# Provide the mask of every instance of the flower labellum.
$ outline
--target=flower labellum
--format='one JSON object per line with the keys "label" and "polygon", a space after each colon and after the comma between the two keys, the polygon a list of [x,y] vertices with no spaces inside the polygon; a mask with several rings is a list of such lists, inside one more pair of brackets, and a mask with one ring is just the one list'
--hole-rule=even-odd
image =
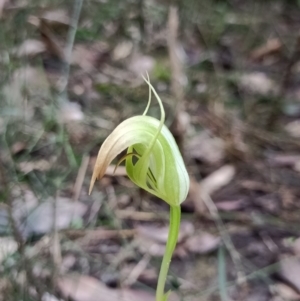
{"label": "flower labellum", "polygon": [[[114,158],[123,151],[127,149],[127,153],[119,162],[125,160],[126,170],[128,177],[139,187],[160,198],[166,202],[171,206],[179,206],[186,198],[189,188],[189,177],[179,150],[177,145],[172,135],[168,129],[164,124],[165,114],[161,100],[153,87],[148,80],[145,79],[149,86],[149,98],[147,107],[143,115],[131,117],[127,119],[117,126],[113,132],[109,135],[100,148],[93,173],[89,193],[91,191],[96,180],[103,177],[107,168]],[[161,116],[160,120],[146,115],[151,101],[151,91],[153,92],[160,106]]]}

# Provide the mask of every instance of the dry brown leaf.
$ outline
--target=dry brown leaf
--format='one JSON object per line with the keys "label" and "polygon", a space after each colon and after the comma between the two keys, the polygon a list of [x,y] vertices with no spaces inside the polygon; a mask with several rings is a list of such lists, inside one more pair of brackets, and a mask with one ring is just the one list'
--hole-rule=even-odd
{"label": "dry brown leaf", "polygon": [[300,238],[297,238],[292,244],[292,248],[295,255],[300,258]]}
{"label": "dry brown leaf", "polygon": [[300,300],[300,296],[294,289],[287,285],[282,283],[276,283],[272,288],[271,290],[282,298],[283,300],[296,301]]}
{"label": "dry brown leaf", "polygon": [[268,162],[274,166],[278,166],[280,167],[285,166],[292,167],[300,163],[300,155],[294,154],[289,154],[285,153],[287,154],[273,154],[268,156]]}
{"label": "dry brown leaf", "polygon": [[58,279],[58,286],[63,295],[67,298],[71,298],[75,301],[142,301],[155,301],[154,295],[147,292],[141,290],[123,289],[112,289],[108,287],[99,281],[94,278],[87,276],[81,275],[83,276],[66,276],[62,278]]}
{"label": "dry brown leaf", "polygon": [[280,267],[279,274],[281,278],[291,285],[296,289],[299,294],[300,292],[300,276],[299,278],[300,272],[300,260],[296,258],[283,258],[280,262]]}
{"label": "dry brown leaf", "polygon": [[25,40],[19,47],[16,52],[18,57],[33,57],[37,55],[38,54],[45,52],[46,48],[44,43],[41,41],[33,39],[27,39],[29,40]]}
{"label": "dry brown leaf", "polygon": [[149,73],[153,70],[155,62],[154,58],[150,56],[140,54],[136,54],[134,55],[133,55],[128,64],[128,69],[137,75],[144,74],[148,72]]}
{"label": "dry brown leaf", "polygon": [[[33,117],[34,111],[34,106],[40,106],[44,104],[43,102],[49,97],[50,93],[50,87],[45,74],[43,70],[31,67],[26,66],[16,70],[13,74],[10,82],[6,84],[3,88],[3,95],[9,104],[13,106],[16,111],[14,115],[29,120]],[[24,96],[24,91],[26,91],[26,96]]]}
{"label": "dry brown leaf", "polygon": [[64,301],[61,299],[59,299],[53,295],[52,295],[48,293],[44,293],[42,297],[42,301]]}
{"label": "dry brown leaf", "polygon": [[6,4],[8,1],[9,0],[0,0],[0,20],[2,18],[4,9]]}
{"label": "dry brown leaf", "polygon": [[[167,226],[159,228],[152,226],[140,226],[137,228],[138,234],[135,240],[141,253],[145,254],[149,254],[152,256],[162,257],[164,254],[167,240],[168,236],[168,228]],[[186,252],[180,244],[194,233],[194,228],[192,224],[188,222],[183,221],[181,224],[178,240],[178,243],[173,254],[181,258],[186,257]]]}
{"label": "dry brown leaf", "polygon": [[14,238],[10,237],[1,237],[0,240],[0,263],[8,256],[12,254],[17,251],[18,247],[18,243],[16,242]]}
{"label": "dry brown leaf", "polygon": [[233,165],[225,165],[212,173],[204,179],[199,183],[201,193],[206,193],[204,194],[210,195],[212,194],[221,188],[225,186],[230,183],[233,179],[235,175],[236,171]]}
{"label": "dry brown leaf", "polygon": [[11,147],[11,153],[15,155],[16,154],[26,149],[26,143],[21,141],[18,141],[14,143]]}
{"label": "dry brown leaf", "polygon": [[33,171],[34,170],[36,170],[44,172],[50,170],[52,166],[52,160],[41,159],[39,160],[34,161],[20,162],[19,165],[19,169],[25,174],[27,174]]}
{"label": "dry brown leaf", "polygon": [[[168,236],[169,227],[168,226],[162,227],[157,227],[149,225],[150,226],[138,226],[137,228],[137,234],[155,242],[164,244],[167,242]],[[191,222],[184,221],[182,223],[181,221],[180,229],[177,242],[179,243],[194,233],[194,227]]]}
{"label": "dry brown leaf", "polygon": [[272,54],[277,53],[281,50],[283,45],[282,45],[281,41],[277,38],[272,38],[267,41],[266,44],[263,45],[253,50],[250,55],[251,59],[257,61],[264,59],[267,56]]}
{"label": "dry brown leaf", "polygon": [[80,121],[84,119],[84,115],[81,109],[81,107],[78,103],[72,102],[66,101],[68,102],[64,102],[60,108],[58,115],[58,120],[62,123],[66,123],[74,121]]}
{"label": "dry brown leaf", "polygon": [[109,58],[109,45],[103,42],[97,42],[90,45],[76,45],[72,54],[71,64],[80,66],[84,71],[90,71],[94,70],[98,67]]}
{"label": "dry brown leaf", "polygon": [[114,61],[118,61],[124,59],[130,55],[133,49],[133,43],[130,41],[122,41],[113,49],[112,58]]}
{"label": "dry brown leaf", "polygon": [[300,136],[300,120],[296,120],[292,121],[286,124],[285,129],[286,132],[291,136],[295,138],[299,138]]}
{"label": "dry brown leaf", "polygon": [[66,10],[60,9],[56,9],[58,10],[53,10],[45,12],[41,17],[41,19],[44,19],[47,23],[52,25],[58,23],[68,25],[71,23],[71,20]]}
{"label": "dry brown leaf", "polygon": [[191,139],[188,143],[186,150],[190,157],[198,159],[213,164],[220,162],[225,156],[225,144],[223,140],[217,137],[213,137],[208,131],[203,131],[203,132]]}
{"label": "dry brown leaf", "polygon": [[[35,196],[29,193],[28,198],[26,195],[21,199],[14,202],[13,214],[15,219],[18,223],[22,222],[21,230],[24,236],[39,235],[51,232],[53,230],[54,216],[54,199],[49,199],[39,204]],[[87,206],[85,204],[78,202],[74,203],[71,199],[61,197],[56,199],[55,209],[56,207],[56,228],[57,230],[68,228],[73,220],[79,219],[83,217],[87,210]]]}
{"label": "dry brown leaf", "polygon": [[239,80],[239,84],[240,88],[241,88],[249,93],[258,94],[256,95],[266,96],[272,94],[274,94],[278,89],[278,85],[264,73],[260,72],[252,72],[254,73],[245,74],[241,76]]}
{"label": "dry brown leaf", "polygon": [[200,186],[196,179],[192,177],[190,177],[190,185],[189,192],[187,200],[183,203],[183,206],[187,206],[190,210],[192,210],[196,209],[197,212],[201,214],[204,214],[208,212],[208,210],[205,204],[201,198]]}
{"label": "dry brown leaf", "polygon": [[247,204],[248,203],[246,199],[236,199],[238,200],[233,200],[223,201],[215,203],[216,207],[220,210],[225,211],[233,211],[238,210],[244,208]]}
{"label": "dry brown leaf", "polygon": [[211,234],[204,232],[203,232],[199,234],[191,237],[187,239],[186,243],[185,241],[185,246],[187,250],[193,253],[200,254],[206,254],[211,252],[217,249],[221,241],[220,237],[217,237]]}

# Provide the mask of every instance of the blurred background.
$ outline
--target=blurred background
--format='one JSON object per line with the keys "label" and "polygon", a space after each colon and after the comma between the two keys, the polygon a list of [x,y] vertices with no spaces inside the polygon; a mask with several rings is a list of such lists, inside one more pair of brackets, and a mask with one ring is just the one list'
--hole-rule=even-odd
{"label": "blurred background", "polygon": [[[168,205],[138,188],[129,181],[122,165],[113,173],[114,167],[109,168],[105,177],[95,185],[92,194],[88,196],[88,187],[99,147],[112,130],[126,118],[143,113],[148,99],[148,88],[141,75],[148,72],[152,83],[163,101],[166,112],[166,124],[175,136],[190,174],[191,186],[187,200],[182,205],[182,224],[166,287],[173,291],[170,300],[220,300],[273,301],[300,300],[300,75],[300,0],[275,0],[271,1],[215,0],[156,1],[152,0],[0,0],[0,281],[0,300],[83,301],[154,301],[156,282],[168,232]],[[148,114],[159,118],[159,107],[154,100]]]}

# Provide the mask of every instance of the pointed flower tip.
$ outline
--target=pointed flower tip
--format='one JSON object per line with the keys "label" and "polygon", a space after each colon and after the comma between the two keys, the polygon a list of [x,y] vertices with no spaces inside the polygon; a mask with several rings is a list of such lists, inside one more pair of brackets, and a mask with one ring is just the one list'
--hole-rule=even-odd
{"label": "pointed flower tip", "polygon": [[95,180],[93,176],[92,179],[90,183],[89,192],[88,194],[90,195],[92,191],[93,187],[95,183],[96,178]]}

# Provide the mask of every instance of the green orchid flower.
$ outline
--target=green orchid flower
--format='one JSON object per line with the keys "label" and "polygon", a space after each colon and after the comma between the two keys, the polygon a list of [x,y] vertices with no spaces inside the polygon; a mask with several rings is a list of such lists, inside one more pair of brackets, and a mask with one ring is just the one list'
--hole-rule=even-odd
{"label": "green orchid flower", "polygon": [[[180,205],[186,198],[189,188],[189,177],[181,155],[173,136],[164,124],[165,118],[165,114],[162,102],[160,98],[151,84],[147,79],[143,78],[149,86],[149,98],[147,106],[143,115],[131,117],[119,124],[103,143],[99,151],[93,173],[89,191],[90,193],[96,180],[103,177],[107,168],[114,158],[126,149],[128,153],[120,159],[117,166],[125,160],[126,171],[128,176],[136,185],[163,200],[170,205],[170,225],[168,239],[165,253],[162,264],[158,281],[156,296],[157,301],[167,300],[168,294],[164,294],[164,288],[172,255],[176,245],[179,231],[181,210]],[[151,102],[151,91],[154,94],[160,106],[161,116],[160,120],[146,115]]]}

